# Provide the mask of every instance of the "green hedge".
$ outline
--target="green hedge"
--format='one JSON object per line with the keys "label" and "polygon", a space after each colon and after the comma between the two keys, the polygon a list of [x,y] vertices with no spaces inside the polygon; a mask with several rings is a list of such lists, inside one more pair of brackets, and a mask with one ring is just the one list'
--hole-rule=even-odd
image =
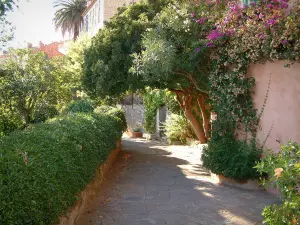
{"label": "green hedge", "polygon": [[255,179],[259,177],[259,173],[254,167],[256,163],[260,161],[260,157],[262,153],[261,149],[257,148],[256,144],[252,140],[248,143],[243,140],[236,140],[229,135],[221,136],[214,135],[208,143],[208,146],[204,147],[202,155],[203,166],[208,169],[212,172],[216,174],[220,174],[226,177],[231,178],[242,181],[250,179]]}
{"label": "green hedge", "polygon": [[67,106],[65,110],[68,113],[88,113],[93,112],[94,108],[92,101],[86,100],[80,99],[82,100],[74,100],[70,102]]}
{"label": "green hedge", "polygon": [[125,112],[122,108],[109,106],[107,105],[103,105],[98,107],[94,110],[95,113],[102,114],[110,115],[111,116],[116,117],[121,120],[121,123],[123,127],[123,129],[124,133],[127,129],[127,124]]}
{"label": "green hedge", "polygon": [[35,225],[54,224],[58,222],[58,218],[68,210],[75,203],[77,199],[76,195],[93,179],[96,168],[103,163],[111,150],[115,148],[116,140],[121,137],[123,126],[120,119],[109,115],[90,113],[92,114],[71,114],[53,119],[43,124],[39,124],[29,127],[24,131],[11,134],[0,139],[0,224],[11,225]]}

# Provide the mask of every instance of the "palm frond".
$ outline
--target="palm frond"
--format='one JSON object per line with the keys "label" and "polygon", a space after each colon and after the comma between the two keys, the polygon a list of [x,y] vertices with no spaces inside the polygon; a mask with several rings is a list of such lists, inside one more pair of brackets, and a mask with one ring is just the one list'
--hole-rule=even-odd
{"label": "palm frond", "polygon": [[76,29],[80,29],[81,28],[83,24],[83,20],[82,15],[87,5],[87,1],[85,0],[59,0],[55,2],[54,2],[53,6],[58,9],[57,10],[53,20],[57,31],[60,28],[64,37],[67,32],[70,34],[73,34],[74,40],[77,38],[78,33],[76,33]]}

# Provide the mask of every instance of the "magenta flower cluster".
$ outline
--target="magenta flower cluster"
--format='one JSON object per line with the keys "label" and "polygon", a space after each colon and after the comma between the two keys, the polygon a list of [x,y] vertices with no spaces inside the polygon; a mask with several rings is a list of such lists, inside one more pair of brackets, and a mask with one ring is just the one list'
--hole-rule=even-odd
{"label": "magenta flower cluster", "polygon": [[290,0],[270,0],[267,4],[267,6],[268,8],[277,10],[280,9],[287,9],[289,5],[288,6],[288,1]]}
{"label": "magenta flower cluster", "polygon": [[196,19],[195,22],[201,25],[205,23],[207,20],[207,18],[206,17],[202,17],[204,18]]}
{"label": "magenta flower cluster", "polygon": [[210,32],[207,36],[207,39],[210,40],[216,40],[224,36],[223,33],[220,32],[216,29],[211,31]]}

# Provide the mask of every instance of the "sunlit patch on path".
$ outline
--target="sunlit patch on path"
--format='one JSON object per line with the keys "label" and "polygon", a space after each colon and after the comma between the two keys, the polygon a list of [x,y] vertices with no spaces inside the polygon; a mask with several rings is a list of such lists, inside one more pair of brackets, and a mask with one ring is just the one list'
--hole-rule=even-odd
{"label": "sunlit patch on path", "polygon": [[114,168],[105,180],[102,190],[95,196],[94,201],[90,203],[89,208],[78,221],[76,225],[149,225],[153,224],[162,225],[214,225],[233,224],[240,225],[261,224],[261,212],[264,207],[276,201],[276,197],[262,191],[249,191],[231,187],[217,185],[211,181],[209,172],[202,167],[200,161],[201,149],[184,146],[167,146],[157,142],[151,142],[140,139],[125,139],[123,143],[123,150],[115,164]]}

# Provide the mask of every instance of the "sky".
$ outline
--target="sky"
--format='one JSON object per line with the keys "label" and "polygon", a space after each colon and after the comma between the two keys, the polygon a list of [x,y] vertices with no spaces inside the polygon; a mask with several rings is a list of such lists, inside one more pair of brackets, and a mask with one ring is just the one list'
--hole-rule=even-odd
{"label": "sky", "polygon": [[54,0],[19,0],[19,8],[14,10],[13,12],[9,12],[7,18],[16,28],[14,38],[14,40],[9,43],[9,47],[23,47],[27,45],[27,43],[31,43],[35,46],[38,46],[41,40],[44,44],[48,44],[52,42],[57,41],[64,40],[60,32],[61,31],[55,32],[55,27],[53,21],[54,14],[56,10],[53,6]]}

